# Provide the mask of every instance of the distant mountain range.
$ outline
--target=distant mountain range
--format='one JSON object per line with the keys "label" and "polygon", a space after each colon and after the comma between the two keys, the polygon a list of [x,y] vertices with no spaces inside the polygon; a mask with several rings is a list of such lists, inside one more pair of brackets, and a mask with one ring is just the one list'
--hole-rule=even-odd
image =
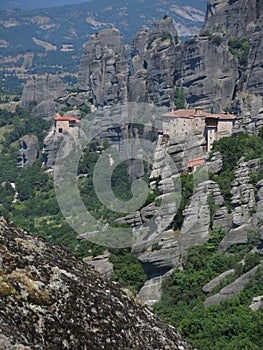
{"label": "distant mountain range", "polygon": [[47,8],[66,5],[75,4],[77,4],[90,1],[90,0],[38,0],[8,0],[4,2],[6,3],[0,3],[0,8],[7,9],[13,8],[22,9],[26,9],[32,8],[30,9],[43,8]]}
{"label": "distant mountain range", "polygon": [[[92,0],[81,4],[71,5],[41,9],[5,9],[0,11],[0,62],[1,72],[19,74],[29,73],[60,72],[76,72],[81,54],[83,45],[91,34],[108,27],[115,27],[120,30],[125,43],[130,43],[133,36],[138,30],[145,26],[149,27],[157,20],[168,14],[173,18],[180,37],[184,40],[198,33],[204,21],[206,6],[206,0],[124,0]],[[24,6],[33,5],[33,0],[15,0],[7,4],[19,4]],[[40,0],[38,6],[44,2],[46,6],[50,6],[51,1]],[[78,0],[61,0],[61,3],[72,1]],[[51,2],[57,5],[58,1]]]}

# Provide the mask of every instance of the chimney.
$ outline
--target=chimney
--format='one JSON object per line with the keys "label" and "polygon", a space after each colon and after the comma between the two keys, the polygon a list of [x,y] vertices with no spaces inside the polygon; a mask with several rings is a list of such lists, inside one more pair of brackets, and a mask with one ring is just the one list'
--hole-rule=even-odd
{"label": "chimney", "polygon": [[196,115],[200,115],[203,114],[204,110],[205,109],[201,106],[197,106],[199,107],[195,107],[195,113]]}

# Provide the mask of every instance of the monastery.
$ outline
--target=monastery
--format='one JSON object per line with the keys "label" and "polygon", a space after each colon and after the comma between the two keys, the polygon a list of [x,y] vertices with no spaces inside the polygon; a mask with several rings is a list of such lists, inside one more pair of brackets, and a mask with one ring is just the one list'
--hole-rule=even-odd
{"label": "monastery", "polygon": [[177,134],[181,134],[190,135],[198,132],[203,133],[207,143],[207,151],[208,153],[211,149],[214,141],[219,139],[223,137],[230,137],[232,134],[234,124],[236,116],[232,114],[224,112],[217,114],[209,113],[205,112],[203,107],[197,107],[194,109],[185,109],[173,110],[169,112],[162,115],[162,131],[164,135],[167,135],[171,138],[175,138]]}
{"label": "monastery", "polygon": [[79,127],[80,123],[80,120],[76,118],[73,117],[56,115],[54,118],[55,126],[55,132],[62,133],[63,133],[70,130],[71,128],[75,127]]}

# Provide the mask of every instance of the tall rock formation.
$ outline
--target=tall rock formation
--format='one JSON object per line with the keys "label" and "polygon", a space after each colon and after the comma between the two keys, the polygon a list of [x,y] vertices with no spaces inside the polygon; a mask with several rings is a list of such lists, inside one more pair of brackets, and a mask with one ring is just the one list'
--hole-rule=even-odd
{"label": "tall rock formation", "polygon": [[129,68],[129,61],[127,53],[121,41],[121,36],[119,30],[113,28],[103,30],[91,36],[89,40],[85,45],[80,64],[78,81],[78,85],[80,89],[85,91],[95,106],[102,106],[127,101],[127,87]]}
{"label": "tall rock formation", "polygon": [[17,161],[17,166],[26,168],[32,165],[38,160],[39,156],[39,144],[37,136],[33,135],[25,135],[24,137],[19,140],[19,151]]}
{"label": "tall rock formation", "polygon": [[177,63],[177,81],[179,85],[183,87],[187,104],[191,106],[196,106],[201,105],[215,113],[221,112],[223,108],[231,106],[236,86],[236,82],[238,78],[238,69],[236,60],[225,45],[218,45],[208,36],[204,36],[195,38],[186,42],[183,47]]}
{"label": "tall rock formation", "polygon": [[205,23],[201,33],[207,32],[216,35],[226,36],[228,40],[232,37],[237,38],[249,38],[249,51],[247,54],[247,61],[244,67],[241,67],[240,74],[240,83],[236,90],[246,91],[255,94],[263,95],[263,71],[262,67],[263,53],[262,26],[263,18],[263,0],[246,0],[226,1],[209,0],[208,2],[207,13]]}
{"label": "tall rock formation", "polygon": [[60,110],[61,106],[53,100],[66,94],[66,89],[65,85],[61,79],[57,75],[47,74],[46,76],[42,76],[37,78],[33,78],[27,82],[23,90],[21,105],[23,108],[27,108],[31,102],[37,104],[32,111],[32,114],[42,117],[50,118],[54,116],[56,110]]}
{"label": "tall rock formation", "polygon": [[174,82],[175,68],[175,62],[177,61],[180,50],[178,35],[172,19],[168,16],[153,24],[152,30],[146,29],[142,29],[134,38],[131,46],[132,68],[132,73],[129,80],[129,101],[144,102],[152,102],[157,105],[164,105],[169,106],[174,104],[176,87]]}
{"label": "tall rock formation", "polygon": [[238,95],[240,91],[246,91],[251,94],[263,96],[262,41],[262,32],[263,4],[262,0],[248,0],[224,1],[210,0],[208,4],[205,23],[199,35],[183,44],[178,42],[178,36],[171,17],[166,17],[155,23],[151,29],[145,28],[139,31],[134,37],[129,51],[125,51],[120,41],[120,35],[116,29],[105,30],[95,35],[88,41],[82,57],[79,78],[79,87],[85,90],[93,100],[95,104],[104,105],[127,101],[152,102],[158,105],[173,106],[176,96],[176,87],[182,87],[185,95],[186,104],[192,107],[200,105],[219,113],[222,109],[234,109],[240,113],[244,113],[243,106]]}
{"label": "tall rock formation", "polygon": [[254,32],[259,15],[263,4],[261,0],[208,0],[207,10],[205,22],[201,32],[208,31],[214,34],[222,34],[231,35],[235,37],[240,37],[245,36]]}
{"label": "tall rock formation", "polygon": [[173,20],[167,16],[154,24],[151,30],[147,28],[143,29],[136,34],[131,45],[130,49],[124,47],[121,42],[120,32],[116,29],[109,29],[103,30],[91,37],[85,46],[80,65],[78,81],[78,85],[81,90],[85,91],[90,100],[97,106],[111,105],[120,102],[152,102],[158,105],[169,105],[174,102],[175,96],[175,86],[174,82],[175,68],[174,62],[176,61],[180,48],[177,31],[174,26]]}

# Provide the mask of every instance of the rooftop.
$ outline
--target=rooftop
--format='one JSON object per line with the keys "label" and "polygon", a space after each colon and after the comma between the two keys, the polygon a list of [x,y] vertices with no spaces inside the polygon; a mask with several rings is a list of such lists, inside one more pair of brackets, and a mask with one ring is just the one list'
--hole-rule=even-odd
{"label": "rooftop", "polygon": [[183,109],[173,110],[170,112],[163,114],[162,117],[165,117],[190,118],[196,117],[211,118],[223,120],[233,120],[237,118],[234,114],[223,112],[218,113],[220,114],[216,114],[205,112],[203,107],[197,107],[194,109]]}
{"label": "rooftop", "polygon": [[60,116],[58,115],[54,117],[54,120],[57,121],[70,121],[78,123],[80,123],[80,120],[76,118],[67,116]]}
{"label": "rooftop", "polygon": [[205,163],[204,156],[200,156],[200,157],[189,160],[187,164],[187,168],[191,168],[195,166],[203,165]]}

